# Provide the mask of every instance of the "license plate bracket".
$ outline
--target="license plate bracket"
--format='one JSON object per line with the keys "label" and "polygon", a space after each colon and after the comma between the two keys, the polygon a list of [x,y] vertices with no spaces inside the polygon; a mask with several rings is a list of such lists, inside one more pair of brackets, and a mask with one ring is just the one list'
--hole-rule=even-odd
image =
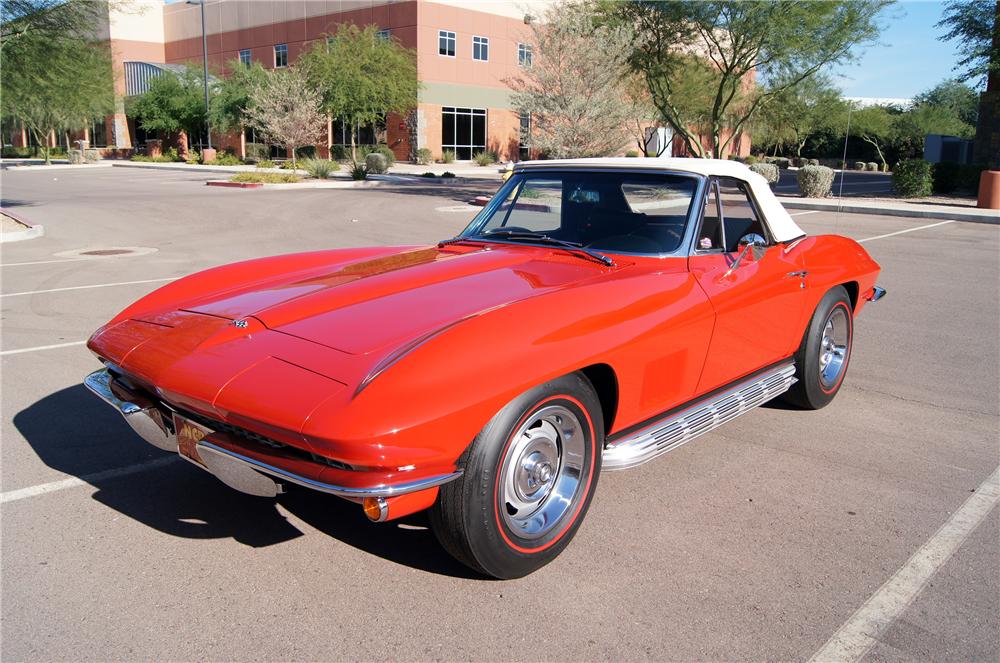
{"label": "license plate bracket", "polygon": [[173,417],[177,440],[178,453],[182,457],[204,468],[206,467],[205,462],[198,453],[197,444],[215,432],[175,412]]}

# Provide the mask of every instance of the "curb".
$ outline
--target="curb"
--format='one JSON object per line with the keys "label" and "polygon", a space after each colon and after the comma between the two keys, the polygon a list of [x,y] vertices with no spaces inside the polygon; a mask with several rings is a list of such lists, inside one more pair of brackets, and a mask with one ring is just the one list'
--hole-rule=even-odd
{"label": "curb", "polygon": [[211,180],[206,182],[206,186],[212,186],[229,188],[252,189],[258,189],[263,187],[264,183],[240,182],[234,182],[222,180]]}
{"label": "curb", "polygon": [[963,211],[959,209],[944,209],[940,208],[916,209],[893,207],[886,207],[869,204],[846,204],[840,205],[832,204],[790,199],[778,197],[779,202],[787,209],[809,210],[852,213],[885,216],[895,216],[915,218],[950,220],[992,224],[1000,224],[1000,211],[988,210],[984,213]]}
{"label": "curb", "polygon": [[37,238],[44,235],[44,226],[37,224],[33,224],[6,209],[0,208],[0,213],[12,219],[21,224],[27,226],[27,230],[13,232],[3,233],[0,239],[0,243],[8,243],[28,240]]}

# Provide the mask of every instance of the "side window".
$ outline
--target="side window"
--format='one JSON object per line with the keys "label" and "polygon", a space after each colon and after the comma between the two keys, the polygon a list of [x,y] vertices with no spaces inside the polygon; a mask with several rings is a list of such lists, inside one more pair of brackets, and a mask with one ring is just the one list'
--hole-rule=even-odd
{"label": "side window", "polygon": [[718,178],[719,191],[724,221],[724,231],[726,252],[737,251],[739,239],[750,233],[755,233],[767,238],[767,234],[751,200],[745,184],[733,178]]}
{"label": "side window", "polygon": [[718,187],[714,181],[708,186],[705,202],[702,221],[696,240],[695,249],[702,252],[722,251],[725,246],[724,228],[719,213]]}

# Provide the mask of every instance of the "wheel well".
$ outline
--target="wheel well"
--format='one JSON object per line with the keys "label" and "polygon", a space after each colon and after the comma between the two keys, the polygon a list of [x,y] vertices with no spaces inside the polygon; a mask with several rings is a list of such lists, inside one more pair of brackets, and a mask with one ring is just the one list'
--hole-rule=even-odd
{"label": "wheel well", "polygon": [[850,281],[842,284],[841,285],[847,292],[850,299],[852,311],[856,311],[859,297],[859,287],[857,282]]}
{"label": "wheel well", "polygon": [[617,377],[612,367],[606,364],[594,364],[581,369],[580,372],[590,381],[596,392],[600,402],[602,410],[605,434],[607,435],[611,429],[617,411],[618,399],[618,384]]}

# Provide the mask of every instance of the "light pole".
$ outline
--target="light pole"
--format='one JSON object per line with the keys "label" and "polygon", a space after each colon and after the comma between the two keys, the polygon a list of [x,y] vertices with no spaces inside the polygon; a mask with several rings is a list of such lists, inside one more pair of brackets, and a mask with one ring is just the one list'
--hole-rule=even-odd
{"label": "light pole", "polygon": [[187,4],[200,6],[203,49],[203,81],[205,105],[205,117],[207,148],[212,149],[209,113],[210,108],[208,82],[207,43],[207,38],[205,16],[205,6],[206,0],[187,0]]}

